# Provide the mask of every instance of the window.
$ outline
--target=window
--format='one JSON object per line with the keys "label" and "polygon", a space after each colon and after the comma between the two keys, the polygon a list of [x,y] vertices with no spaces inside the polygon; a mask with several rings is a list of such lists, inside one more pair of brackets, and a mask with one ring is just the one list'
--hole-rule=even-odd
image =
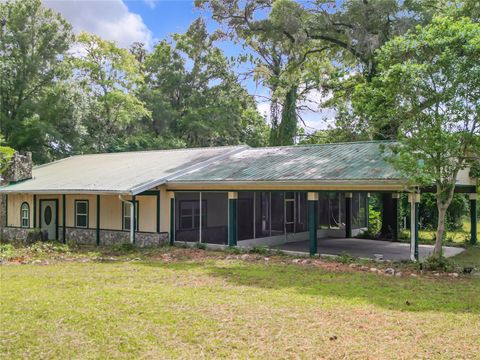
{"label": "window", "polygon": [[[130,230],[132,221],[131,216],[131,206],[132,206],[130,202],[123,202],[123,230]],[[138,206],[138,201],[135,201],[135,230],[137,231],[139,230],[138,217],[138,210],[139,204]]]}
{"label": "window", "polygon": [[21,227],[24,228],[29,228],[30,226],[30,211],[29,204],[25,202],[21,204],[20,218],[21,216]]}
{"label": "window", "polygon": [[[179,226],[180,230],[188,230],[199,229],[200,225],[200,208],[199,201],[184,200],[179,202]],[[202,200],[202,227],[206,227],[206,213],[207,215],[206,201]]]}
{"label": "window", "polygon": [[88,206],[89,204],[88,200],[76,200],[75,203],[75,227],[82,228],[88,228]]}

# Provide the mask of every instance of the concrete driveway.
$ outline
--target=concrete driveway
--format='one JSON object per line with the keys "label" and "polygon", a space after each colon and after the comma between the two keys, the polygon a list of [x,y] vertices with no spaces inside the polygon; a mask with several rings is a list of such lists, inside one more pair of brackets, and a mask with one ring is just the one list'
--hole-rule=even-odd
{"label": "concrete driveway", "polygon": [[[410,244],[406,243],[350,238],[319,238],[317,243],[318,245],[318,253],[324,255],[340,255],[343,251],[355,257],[376,259],[381,255],[384,260],[393,260],[398,261],[410,259]],[[275,248],[287,251],[302,252],[308,252],[309,246],[308,240],[307,241],[293,242],[277,246]],[[433,245],[419,245],[419,252],[420,258],[425,258],[433,252]],[[454,256],[464,251],[464,248],[454,247],[444,247],[444,256],[449,257]]]}

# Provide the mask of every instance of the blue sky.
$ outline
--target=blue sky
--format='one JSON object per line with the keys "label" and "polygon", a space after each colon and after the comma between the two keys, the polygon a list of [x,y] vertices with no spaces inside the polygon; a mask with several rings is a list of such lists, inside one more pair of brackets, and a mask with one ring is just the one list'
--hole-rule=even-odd
{"label": "blue sky", "polygon": [[[195,8],[193,1],[183,0],[52,0],[43,0],[44,4],[63,14],[72,25],[76,32],[85,31],[99,35],[103,38],[117,42],[120,46],[127,47],[134,41],[140,41],[145,43],[151,48],[159,39],[163,39],[174,33],[182,33],[186,31],[191,22],[200,16],[204,18],[210,31],[215,30],[218,26],[211,18],[208,11]],[[320,129],[326,127],[323,117],[331,118],[334,114],[330,111],[313,112],[309,111],[302,114],[302,117],[312,129]],[[251,95],[268,95],[268,90],[259,86],[251,79],[243,83]],[[230,42],[221,42],[217,44],[227,56],[236,55],[241,51],[240,47]],[[257,98],[259,111],[264,115],[268,110],[268,104]],[[313,94],[314,98],[319,94]]]}

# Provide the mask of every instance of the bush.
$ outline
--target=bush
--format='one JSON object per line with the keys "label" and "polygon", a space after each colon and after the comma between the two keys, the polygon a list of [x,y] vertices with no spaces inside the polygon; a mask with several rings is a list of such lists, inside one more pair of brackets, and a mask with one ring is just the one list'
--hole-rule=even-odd
{"label": "bush", "polygon": [[205,250],[207,249],[207,245],[204,243],[197,242],[196,244],[195,242],[195,247],[198,249]]}
{"label": "bush", "polygon": [[426,258],[425,258],[422,264],[422,268],[426,270],[435,271],[440,271],[449,272],[453,271],[454,267],[454,263],[453,262],[442,255],[440,256],[432,255]]}
{"label": "bush", "polygon": [[16,251],[15,252],[15,247],[11,244],[5,243],[7,244],[0,244],[0,259],[5,260],[9,260],[15,257]]}
{"label": "bush", "polygon": [[266,255],[269,254],[270,250],[267,246],[256,246],[249,250],[251,251],[248,252],[262,255]]}
{"label": "bush", "polygon": [[338,261],[339,262],[343,264],[349,264],[353,262],[354,260],[354,258],[348,253],[344,251],[342,251],[340,255],[339,255],[337,259]]}

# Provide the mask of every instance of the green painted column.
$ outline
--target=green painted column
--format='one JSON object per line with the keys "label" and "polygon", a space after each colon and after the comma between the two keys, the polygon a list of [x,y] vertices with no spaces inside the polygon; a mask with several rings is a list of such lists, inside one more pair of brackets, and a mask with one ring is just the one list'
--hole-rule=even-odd
{"label": "green painted column", "polygon": [[370,193],[367,193],[366,200],[366,225],[368,229],[369,223],[369,207],[370,197]]}
{"label": "green painted column", "polygon": [[34,195],[33,198],[33,227],[36,228],[37,226],[37,195]]}
{"label": "green painted column", "polygon": [[168,196],[170,200],[170,236],[169,241],[170,239],[170,245],[174,245],[175,237],[175,201],[174,192],[168,192]]}
{"label": "green painted column", "polygon": [[317,240],[318,216],[318,193],[314,192],[310,192],[307,194],[308,210],[308,218],[309,240],[309,252],[311,256],[313,256],[318,253]]}
{"label": "green painted column", "polygon": [[64,244],[66,244],[66,196],[64,193],[62,196],[62,239]]}
{"label": "green painted column", "polygon": [[347,192],[346,194],[345,192],[345,237],[347,238],[351,238],[352,236],[352,199],[353,195],[351,192]]}
{"label": "green painted column", "polygon": [[232,247],[237,246],[237,206],[238,192],[228,192],[228,246]]}
{"label": "green painted column", "polygon": [[410,193],[408,197],[409,198],[410,208],[410,257],[411,261],[418,261],[419,257],[418,249],[419,237],[419,229],[418,224],[419,216],[418,211],[420,200],[420,193]]}
{"label": "green painted column", "polygon": [[477,228],[478,224],[477,222],[478,218],[477,213],[477,201],[478,195],[475,193],[471,193],[473,194],[469,194],[470,201],[471,233],[471,237],[470,241],[473,246],[477,243]]}
{"label": "green painted column", "polygon": [[400,194],[398,193],[394,193],[392,194],[393,208],[394,216],[392,224],[392,239],[395,243],[399,241],[399,202]]}
{"label": "green painted column", "polygon": [[100,216],[101,212],[100,203],[100,195],[97,195],[96,202],[97,200],[97,206],[96,211],[97,209],[96,216],[96,245],[99,246],[100,244]]}
{"label": "green painted column", "polygon": [[160,195],[160,191],[158,191],[156,195],[156,232],[159,233],[160,233],[160,208],[161,204]]}
{"label": "green painted column", "polygon": [[133,219],[131,219],[131,226],[133,226],[133,244],[136,244],[136,238],[137,220],[136,215],[138,210],[136,208],[136,196],[132,196],[133,215]]}

